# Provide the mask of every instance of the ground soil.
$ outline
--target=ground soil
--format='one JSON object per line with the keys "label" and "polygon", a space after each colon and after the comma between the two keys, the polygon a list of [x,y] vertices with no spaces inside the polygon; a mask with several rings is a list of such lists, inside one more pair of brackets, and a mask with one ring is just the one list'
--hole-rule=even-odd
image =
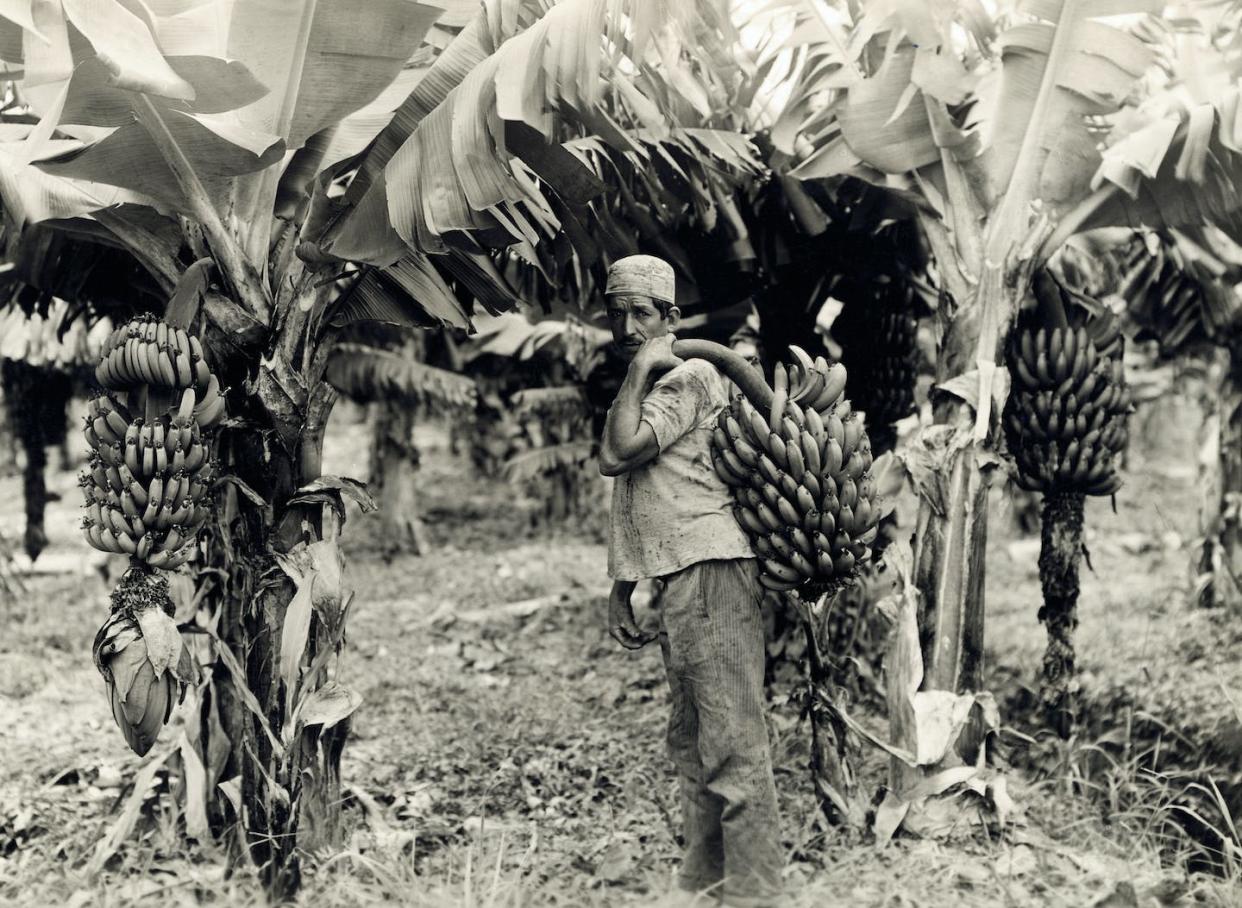
{"label": "ground soil", "polygon": [[[350,838],[341,852],[308,861],[306,905],[690,905],[670,889],[676,859],[678,820],[673,777],[661,750],[667,698],[658,651],[623,652],[604,633],[606,594],[604,524],[599,513],[574,526],[534,526],[538,505],[504,482],[476,476],[449,454],[442,425],[422,427],[425,518],[434,553],[385,561],[377,555],[374,518],[357,518],[348,527],[349,578],[357,594],[342,679],[364,695],[344,760]],[[1037,539],[1013,532],[1008,492],[996,491],[988,566],[988,680],[1008,724],[998,752],[1021,812],[1001,834],[946,842],[900,839],[883,850],[825,828],[810,793],[806,729],[784,681],[772,689],[771,714],[791,905],[1063,905],[1242,904],[1226,863],[1202,874],[1204,847],[1189,835],[1176,798],[1192,783],[1235,782],[1239,717],[1231,703],[1242,703],[1242,633],[1238,620],[1193,607],[1189,572],[1196,508],[1193,412],[1175,399],[1145,415],[1115,514],[1107,500],[1087,504],[1088,545],[1094,572],[1084,571],[1078,649],[1086,706],[1081,735],[1064,743],[1043,732],[1030,709],[1045,635],[1038,623]],[[86,547],[76,527],[78,494],[72,473],[51,473],[50,545],[17,599],[0,607],[0,900],[5,905],[252,904],[260,893],[247,872],[225,873],[222,847],[189,842],[160,774],[132,834],[98,875],[86,865],[124,802],[142,762],[128,751],[110,716],[90,654],[91,637],[106,615],[109,564]],[[366,472],[357,412],[343,407],[331,430],[325,468],[352,476]],[[21,507],[17,477],[0,478],[0,535],[19,539]],[[858,770],[868,791],[884,783],[885,762],[868,752]],[[1223,810],[1202,816],[1209,826],[1228,829]],[[176,742],[180,729],[176,719],[156,749]],[[882,731],[879,713],[863,717]]]}

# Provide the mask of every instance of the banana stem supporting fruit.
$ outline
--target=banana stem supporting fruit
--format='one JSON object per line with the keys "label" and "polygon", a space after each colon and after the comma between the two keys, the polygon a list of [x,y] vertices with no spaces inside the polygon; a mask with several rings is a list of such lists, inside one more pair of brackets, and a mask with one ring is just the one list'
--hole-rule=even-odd
{"label": "banana stem supporting fruit", "polygon": [[761,413],[768,414],[773,398],[773,391],[767,384],[761,372],[737,352],[720,344],[703,340],[676,340],[672,346],[672,353],[683,359],[698,358],[708,361],[737,386],[754,407]]}
{"label": "banana stem supporting fruit", "polygon": [[1045,495],[1042,516],[1041,550],[1038,562],[1043,598],[1038,617],[1045,624],[1048,637],[1043,663],[1041,702],[1047,712],[1050,723],[1062,737],[1069,737],[1077,710],[1073,635],[1077,625],[1077,603],[1079,595],[1079,564],[1083,551],[1084,494],[1075,492],[1059,492]]}
{"label": "banana stem supporting fruit", "polygon": [[821,643],[817,623],[822,632],[827,622],[814,616],[821,615],[825,620],[831,609],[833,594],[824,594],[828,602],[804,611],[802,620],[806,641],[807,710],[809,715],[812,735],[811,764],[813,783],[824,816],[830,825],[861,829],[865,827],[866,804],[858,797],[858,788],[849,755],[850,733],[838,707],[834,693],[841,685],[841,671],[833,658],[825,656],[826,639]]}

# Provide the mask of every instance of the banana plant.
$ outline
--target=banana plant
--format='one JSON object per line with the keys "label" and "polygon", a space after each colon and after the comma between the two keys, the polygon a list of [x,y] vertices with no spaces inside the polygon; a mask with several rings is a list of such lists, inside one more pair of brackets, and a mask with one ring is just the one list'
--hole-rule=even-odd
{"label": "banana plant", "polygon": [[350,607],[338,542],[343,494],[369,501],[355,481],[321,474],[322,441],[336,392],[325,378],[336,333],[359,320],[468,329],[475,304],[498,312],[519,300],[487,249],[507,246],[533,264],[579,220],[601,217],[591,205],[601,186],[559,132],[573,123],[580,137],[599,135],[616,152],[648,160],[671,141],[709,157],[722,172],[747,159],[746,143],[683,132],[672,111],[644,102],[689,70],[684,51],[729,26],[721,3],[505,0],[434,7],[402,0],[341,4],[244,0],[153,7],[103,0],[17,0],[0,10],[0,50],[29,121],[0,142],[0,197],[10,229],[48,228],[124,250],[203,339],[211,367],[228,386],[228,417],[215,443],[222,471],[199,573],[206,672],[180,754],[186,765],[188,811],[198,838],[234,828],[275,899],[290,898],[301,882],[300,857],[338,843],[342,834],[340,760],[358,698],[336,675]]}
{"label": "banana plant", "polygon": [[430,553],[430,542],[420,514],[417,478],[420,456],[414,441],[414,428],[419,415],[434,409],[456,416],[474,411],[478,398],[476,383],[468,377],[425,362],[423,335],[377,323],[366,323],[347,333],[334,348],[327,367],[327,380],[342,394],[356,402],[372,407],[373,419],[368,484],[384,504],[379,513],[379,546],[386,556],[404,553],[423,555]]}
{"label": "banana plant", "polygon": [[[1009,327],[1029,299],[1034,270],[1077,231],[1116,224],[1208,222],[1236,232],[1242,207],[1242,158],[1236,132],[1236,90],[1192,107],[1177,104],[1164,71],[1169,52],[1157,18],[1163,4],[1141,0],[1021,0],[993,9],[973,0],[934,5],[899,2],[843,8],[808,0],[795,12],[798,33],[813,36],[795,63],[783,148],[798,161],[789,173],[799,180],[832,185],[848,176],[873,183],[913,208],[933,255],[946,297],[938,313],[940,340],[934,423],[903,456],[921,497],[912,574],[920,599],[921,689],[968,697],[982,687],[987,489],[1004,468],[997,446],[997,419],[1007,396],[1008,376],[1000,360]],[[979,758],[987,710],[979,708],[946,758],[971,765]],[[909,707],[890,702],[890,716]],[[947,710],[962,704],[947,698]]]}
{"label": "banana plant", "polygon": [[1215,428],[1215,437],[1205,441],[1214,454],[1208,467],[1208,491],[1204,497],[1199,523],[1204,537],[1197,571],[1199,600],[1206,605],[1242,611],[1242,296],[1237,288],[1242,279],[1242,247],[1212,227],[1131,234],[1126,242],[1113,242],[1111,248],[1096,247],[1104,260],[1115,260],[1120,277],[1118,290],[1127,303],[1127,316],[1136,327],[1139,339],[1156,341],[1163,357],[1184,359],[1191,357],[1204,361],[1214,379],[1211,408],[1214,412],[1205,429]]}

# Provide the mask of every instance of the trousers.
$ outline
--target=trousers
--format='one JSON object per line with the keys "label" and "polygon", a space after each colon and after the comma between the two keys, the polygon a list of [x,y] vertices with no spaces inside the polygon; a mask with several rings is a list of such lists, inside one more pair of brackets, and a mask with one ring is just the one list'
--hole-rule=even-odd
{"label": "trousers", "polygon": [[765,646],[755,559],[706,560],[664,577],[659,637],[671,695],[671,713],[667,736],[668,752],[679,776],[685,850],[679,881],[681,888],[695,891],[713,888],[729,905],[752,906],[775,904],[779,898],[784,857],[769,740],[765,721],[763,687]]}

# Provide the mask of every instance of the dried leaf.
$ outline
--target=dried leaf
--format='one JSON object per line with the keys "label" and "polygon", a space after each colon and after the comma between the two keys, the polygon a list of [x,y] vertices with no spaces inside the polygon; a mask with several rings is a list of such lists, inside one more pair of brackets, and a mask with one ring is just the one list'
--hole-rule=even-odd
{"label": "dried leaf", "polygon": [[238,696],[249,711],[258,719],[276,754],[283,754],[284,746],[272,730],[266,714],[249,688],[246,675],[235,656],[223,641],[213,634],[212,636],[216,643],[216,652],[230,673],[233,679],[232,690]]}
{"label": "dried leaf", "polygon": [[306,648],[313,606],[312,602],[313,578],[308,582],[300,584],[285,613],[281,636],[280,665],[280,675],[286,687],[286,698],[291,702],[294,695],[299,677],[301,660]]}
{"label": "dried leaf", "polygon": [[230,803],[236,815],[241,816],[242,809],[241,807],[240,776],[236,776],[232,778],[218,783],[217,787]]}
{"label": "dried leaf", "polygon": [[322,687],[310,693],[303,702],[300,709],[300,719],[304,725],[322,725],[325,731],[354,712],[362,702],[362,696],[355,691],[335,681],[329,681]]}
{"label": "dried leaf", "polygon": [[94,853],[87,867],[87,873],[92,876],[98,873],[131,834],[149,790],[152,786],[157,772],[176,748],[169,748],[146,762],[135,778],[133,789],[124,804],[119,814],[97,845]]}
{"label": "dried leaf", "polygon": [[298,490],[298,495],[311,494],[326,490],[334,490],[348,496],[357,502],[365,514],[377,510],[378,506],[369,492],[365,483],[350,477],[334,476],[321,476]]}
{"label": "dried leaf", "polygon": [[888,843],[897,830],[902,824],[908,812],[910,805],[908,801],[897,796],[891,790],[886,792],[883,800],[876,810],[873,828],[877,847],[882,847]]}
{"label": "dried leaf", "polygon": [[147,657],[150,662],[157,680],[168,670],[177,664],[183,644],[180,634],[174,621],[158,607],[139,610],[135,617],[143,636],[147,651]]}
{"label": "dried leaf", "polygon": [[952,747],[969,718],[974,701],[973,695],[959,695],[949,691],[929,690],[916,692],[911,699],[915,717],[918,761],[922,766],[939,764]]}
{"label": "dried leaf", "polygon": [[206,773],[197,752],[183,731],[178,744],[183,766],[185,794],[185,818],[187,835],[201,842],[210,841],[211,835],[207,817],[206,798]]}

